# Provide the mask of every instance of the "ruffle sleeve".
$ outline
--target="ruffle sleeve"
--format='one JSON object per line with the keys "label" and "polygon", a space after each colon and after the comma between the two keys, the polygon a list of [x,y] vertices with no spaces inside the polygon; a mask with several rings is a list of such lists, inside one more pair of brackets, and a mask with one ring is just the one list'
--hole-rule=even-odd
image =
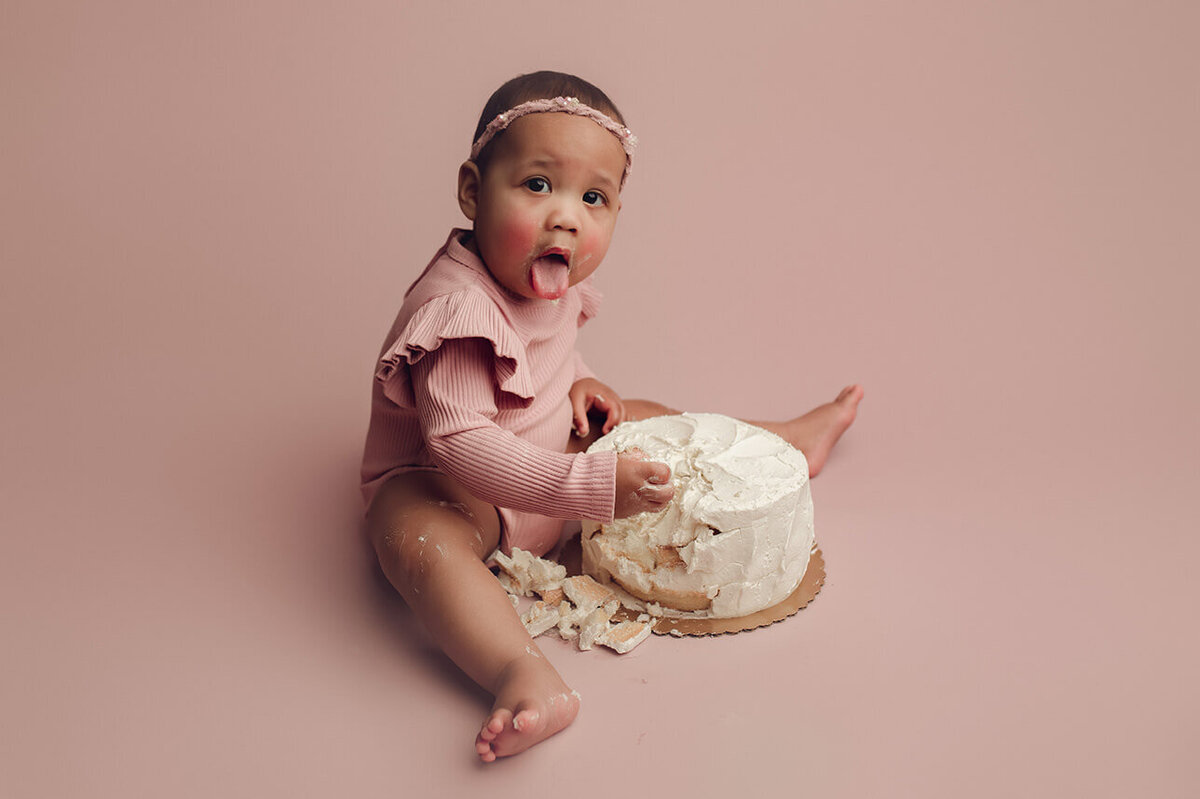
{"label": "ruffle sleeve", "polygon": [[590,276],[577,285],[581,303],[581,308],[577,325],[581,327],[598,313],[603,294],[594,286],[592,277]]}
{"label": "ruffle sleeve", "polygon": [[494,303],[484,295],[469,290],[435,297],[418,307],[394,341],[380,358],[374,378],[382,384],[384,395],[402,408],[416,408],[410,368],[427,354],[439,348],[444,341],[459,339],[483,339],[489,342],[494,354],[493,372],[496,385],[503,391],[529,404],[534,397],[534,387],[524,346]]}

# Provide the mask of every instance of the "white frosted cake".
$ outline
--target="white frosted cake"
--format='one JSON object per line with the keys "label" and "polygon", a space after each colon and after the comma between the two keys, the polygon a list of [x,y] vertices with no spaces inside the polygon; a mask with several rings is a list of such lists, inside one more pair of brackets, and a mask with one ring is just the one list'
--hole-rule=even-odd
{"label": "white frosted cake", "polygon": [[814,541],[813,512],[806,461],[802,453],[773,433],[723,415],[686,413],[622,424],[593,444],[589,451],[640,449],[648,459],[669,464],[676,495],[662,511],[644,513],[602,525],[585,521],[582,530],[583,571],[601,582],[615,585],[626,604],[658,615],[727,618],[743,616],[777,604],[794,592],[805,573]]}

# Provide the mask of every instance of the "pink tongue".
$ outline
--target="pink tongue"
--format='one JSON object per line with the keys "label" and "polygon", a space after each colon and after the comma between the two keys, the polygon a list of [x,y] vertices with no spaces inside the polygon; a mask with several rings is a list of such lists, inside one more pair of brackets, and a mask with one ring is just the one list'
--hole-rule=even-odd
{"label": "pink tongue", "polygon": [[565,295],[569,287],[569,270],[567,265],[557,258],[538,258],[533,262],[531,272],[531,283],[535,294],[541,298],[551,300],[557,299]]}

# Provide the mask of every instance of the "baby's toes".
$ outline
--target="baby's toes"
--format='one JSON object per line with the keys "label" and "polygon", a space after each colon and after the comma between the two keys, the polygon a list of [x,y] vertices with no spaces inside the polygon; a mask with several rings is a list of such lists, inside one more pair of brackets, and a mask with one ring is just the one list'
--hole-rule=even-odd
{"label": "baby's toes", "polygon": [[505,708],[501,708],[494,711],[486,720],[479,733],[478,740],[489,743],[494,740],[513,722],[512,712]]}
{"label": "baby's toes", "polygon": [[497,709],[485,721],[476,739],[475,746],[477,753],[484,762],[493,762],[496,758],[496,754],[493,748],[493,743],[510,724],[512,717],[511,712],[506,709]]}
{"label": "baby's toes", "polygon": [[476,739],[475,746],[477,754],[483,762],[493,762],[498,757],[492,745],[506,727],[508,722],[511,718],[511,713],[506,710],[498,710],[487,718]]}
{"label": "baby's toes", "polygon": [[535,731],[540,720],[540,713],[535,709],[524,709],[519,711],[513,719],[512,726],[516,731],[528,733]]}

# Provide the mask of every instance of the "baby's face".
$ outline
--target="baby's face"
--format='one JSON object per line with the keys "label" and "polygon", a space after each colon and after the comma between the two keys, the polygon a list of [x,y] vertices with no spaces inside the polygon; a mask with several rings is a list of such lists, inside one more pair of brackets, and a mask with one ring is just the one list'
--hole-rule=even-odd
{"label": "baby's face", "polygon": [[465,214],[474,222],[473,245],[496,281],[515,294],[529,298],[557,299],[571,286],[583,280],[599,266],[608,248],[620,208],[619,191],[626,163],[625,152],[615,136],[588,118],[563,113],[537,113],[518,118],[495,143],[495,150],[476,191],[463,201],[463,178],[460,173],[460,203]]}

